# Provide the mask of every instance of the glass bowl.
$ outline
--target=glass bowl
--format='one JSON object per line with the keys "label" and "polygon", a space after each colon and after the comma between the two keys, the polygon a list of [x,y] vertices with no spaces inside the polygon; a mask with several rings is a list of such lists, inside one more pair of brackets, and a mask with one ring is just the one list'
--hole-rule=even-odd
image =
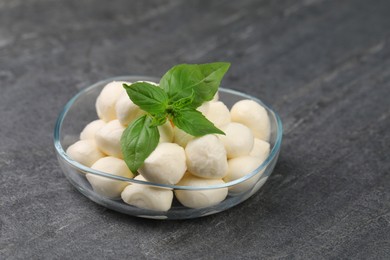
{"label": "glass bowl", "polygon": [[[158,78],[142,76],[121,76],[107,79],[96,83],[82,90],[71,99],[65,106],[57,119],[54,131],[54,144],[60,166],[66,177],[80,192],[93,201],[107,208],[130,215],[140,217],[158,219],[187,219],[199,217],[217,213],[230,208],[244,201],[250,197],[260,189],[269,177],[273,170],[278,158],[282,139],[282,124],[278,115],[270,108],[258,99],[254,97],[232,90],[223,88],[219,88],[219,99],[230,109],[233,104],[243,99],[250,99],[260,104],[267,110],[270,120],[271,129],[270,142],[271,148],[270,153],[266,160],[253,171],[241,178],[224,184],[203,187],[187,186],[167,185],[131,179],[106,173],[89,168],[71,159],[65,151],[68,146],[79,140],[80,133],[87,124],[92,121],[97,119],[95,108],[95,101],[104,86],[108,83],[114,81],[126,81],[130,82],[141,81],[146,81],[159,82]],[[187,190],[195,192],[202,190],[224,189],[229,188],[228,196],[220,203],[216,205],[208,207],[196,209],[183,206],[174,198],[171,209],[167,211],[157,211],[138,208],[124,203],[120,198],[116,199],[111,199],[97,194],[92,188],[85,176],[86,173],[102,176],[111,179],[174,190]],[[244,191],[239,193],[233,192],[236,187],[244,187]]]}

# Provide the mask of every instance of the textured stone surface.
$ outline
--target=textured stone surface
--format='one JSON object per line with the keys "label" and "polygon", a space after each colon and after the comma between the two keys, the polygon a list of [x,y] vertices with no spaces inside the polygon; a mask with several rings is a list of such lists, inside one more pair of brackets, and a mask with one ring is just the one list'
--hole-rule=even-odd
{"label": "textured stone surface", "polygon": [[[170,259],[175,258],[218,259],[234,258],[241,259],[390,259],[390,109],[389,105],[390,87],[390,4],[388,0],[367,1],[363,0],[231,1],[158,1],[0,0],[0,259],[90,259],[111,258]],[[216,60],[231,61],[232,66],[224,82],[224,86],[255,95],[274,107],[281,114],[285,130],[282,152],[274,173],[259,193],[241,205],[220,214],[188,221],[154,221],[130,217],[106,209],[90,201],[75,190],[62,174],[57,163],[52,142],[52,132],[57,115],[65,103],[82,88],[104,78],[125,74],[160,75],[174,64],[207,62]]]}

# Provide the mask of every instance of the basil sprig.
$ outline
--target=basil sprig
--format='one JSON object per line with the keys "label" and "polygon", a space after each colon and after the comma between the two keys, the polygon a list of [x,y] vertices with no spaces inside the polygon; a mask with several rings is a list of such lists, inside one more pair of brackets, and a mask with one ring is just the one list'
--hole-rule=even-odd
{"label": "basil sprig", "polygon": [[174,125],[187,133],[196,137],[202,136],[208,134],[225,134],[219,129],[200,112],[196,110],[203,102],[212,100],[217,91],[221,81],[224,75],[230,67],[230,63],[219,62],[204,64],[183,64],[177,65],[170,69],[161,79],[158,87],[147,82],[136,82],[129,85],[123,84],[130,99],[143,110],[147,113],[136,120],[126,128],[121,137],[121,146],[125,161],[130,170],[135,173],[157,146],[159,141],[159,135],[158,126],[163,125],[168,120]]}

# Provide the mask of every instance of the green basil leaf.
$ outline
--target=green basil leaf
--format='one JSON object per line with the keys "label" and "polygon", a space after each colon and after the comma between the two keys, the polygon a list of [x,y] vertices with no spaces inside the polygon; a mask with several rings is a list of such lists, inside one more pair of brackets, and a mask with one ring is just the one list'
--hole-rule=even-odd
{"label": "green basil leaf", "polygon": [[220,62],[214,62],[216,63],[200,64],[182,64],[175,66],[166,73],[160,80],[160,87],[163,88],[168,95],[170,100],[174,102],[183,98],[190,96],[192,91],[196,93],[191,107],[195,108],[201,105],[204,101],[208,101],[212,99],[217,91],[221,81],[224,75],[230,67],[230,63]]}
{"label": "green basil leaf", "polygon": [[166,122],[167,118],[167,114],[166,113],[162,113],[160,114],[152,115],[152,120],[150,126],[158,126],[162,125]]}
{"label": "green basil leaf", "polygon": [[192,91],[191,95],[187,97],[182,98],[176,101],[172,104],[173,109],[175,110],[190,106],[193,102],[195,97],[195,93],[196,92]]}
{"label": "green basil leaf", "polygon": [[178,111],[175,117],[173,117],[173,121],[174,125],[187,133],[192,135],[196,137],[201,136],[208,134],[226,134],[216,127],[215,127],[213,123],[208,120],[202,113],[194,109],[187,109],[189,108]]}
{"label": "green basil leaf", "polygon": [[136,120],[130,125],[126,128],[122,135],[121,140],[121,146],[122,152],[124,156],[124,160],[131,171],[135,174],[138,169],[143,164],[145,160],[154,150],[158,144],[160,135],[157,126],[150,126],[151,120],[149,116],[145,115]]}
{"label": "green basil leaf", "polygon": [[138,105],[141,109],[149,113],[160,113],[164,112],[168,104],[168,97],[164,90],[159,87],[146,82],[136,82],[130,85],[124,84],[123,85],[128,95],[134,104]]}

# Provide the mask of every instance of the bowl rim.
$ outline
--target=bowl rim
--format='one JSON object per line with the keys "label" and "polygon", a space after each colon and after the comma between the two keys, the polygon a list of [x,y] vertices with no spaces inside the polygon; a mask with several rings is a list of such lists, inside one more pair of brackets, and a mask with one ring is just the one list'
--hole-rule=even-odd
{"label": "bowl rim", "polygon": [[163,184],[133,179],[115,175],[90,168],[70,158],[62,146],[60,140],[62,124],[69,110],[78,98],[97,87],[113,81],[128,81],[133,78],[140,82],[140,78],[151,81],[159,80],[159,77],[145,76],[130,75],[128,76],[117,76],[101,80],[87,87],[82,89],[68,101],[59,114],[55,123],[53,139],[54,139],[54,146],[57,153],[63,160],[71,166],[85,173],[90,173],[95,175],[109,178],[115,180],[123,181],[131,183],[141,184],[165,189],[184,190],[205,190],[226,188],[232,186],[242,183],[259,173],[277,156],[281,146],[283,131],[281,119],[277,113],[269,106],[265,104],[259,99],[253,96],[231,89],[219,87],[218,91],[241,96],[254,101],[260,104],[264,107],[275,117],[277,129],[276,130],[276,138],[275,143],[267,158],[255,169],[251,172],[240,178],[226,183],[206,186],[186,186]]}

